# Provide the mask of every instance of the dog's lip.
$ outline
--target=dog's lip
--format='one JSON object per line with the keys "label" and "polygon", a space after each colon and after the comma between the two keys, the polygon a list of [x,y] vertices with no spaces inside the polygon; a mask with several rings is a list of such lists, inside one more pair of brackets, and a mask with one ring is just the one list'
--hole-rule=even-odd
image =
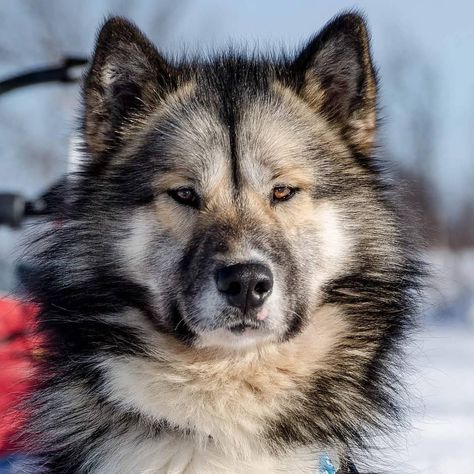
{"label": "dog's lip", "polygon": [[225,328],[236,334],[241,334],[249,330],[257,330],[261,329],[262,325],[262,323],[258,321],[240,321],[240,322],[229,325]]}

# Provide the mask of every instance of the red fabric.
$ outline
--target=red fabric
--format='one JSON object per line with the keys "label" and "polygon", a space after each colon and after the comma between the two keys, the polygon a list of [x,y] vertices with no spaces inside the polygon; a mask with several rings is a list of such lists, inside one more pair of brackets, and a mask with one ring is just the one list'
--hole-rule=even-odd
{"label": "red fabric", "polygon": [[37,311],[37,307],[31,304],[8,298],[0,298],[0,426],[0,457],[15,452],[13,437],[21,423],[21,413],[13,413],[13,409],[20,400],[30,388],[34,379],[32,362],[38,351],[38,340],[33,334],[35,318]]}

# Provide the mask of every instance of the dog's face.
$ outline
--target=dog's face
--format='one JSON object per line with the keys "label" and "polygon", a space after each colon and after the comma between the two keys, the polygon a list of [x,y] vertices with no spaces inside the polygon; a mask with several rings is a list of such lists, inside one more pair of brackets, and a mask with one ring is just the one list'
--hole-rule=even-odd
{"label": "dog's face", "polygon": [[299,110],[299,101],[277,84],[263,96],[241,96],[240,115],[231,126],[222,116],[221,97],[206,93],[207,84],[185,88],[166,110],[151,118],[149,128],[141,139],[142,153],[158,161],[156,171],[147,176],[154,196],[151,202],[125,217],[128,237],[121,242],[125,265],[139,282],[146,282],[153,291],[158,313],[172,319],[169,323],[182,332],[186,328],[198,335],[200,344],[236,344],[240,346],[259,341],[284,339],[298,330],[318,301],[319,286],[333,276],[346,261],[350,245],[337,215],[337,206],[318,194],[318,189],[324,186],[324,168],[320,162],[335,154],[331,138],[338,140],[327,126],[315,130],[312,113]]}
{"label": "dog's face", "polygon": [[105,241],[114,243],[108,250],[121,274],[147,289],[151,311],[158,327],[193,345],[243,348],[254,347],[267,342],[284,341],[300,331],[324,299],[324,287],[354,266],[354,249],[364,243],[357,230],[365,225],[359,214],[371,209],[349,209],[362,192],[367,206],[377,207],[363,163],[372,146],[375,122],[375,79],[370,59],[366,30],[360,21],[348,16],[345,21],[331,24],[310,43],[294,61],[283,60],[278,63],[229,55],[210,63],[168,64],[134,26],[118,19],[108,22],[101,33],[85,87],[84,142],[90,159],[84,168],[84,212],[93,208]]}

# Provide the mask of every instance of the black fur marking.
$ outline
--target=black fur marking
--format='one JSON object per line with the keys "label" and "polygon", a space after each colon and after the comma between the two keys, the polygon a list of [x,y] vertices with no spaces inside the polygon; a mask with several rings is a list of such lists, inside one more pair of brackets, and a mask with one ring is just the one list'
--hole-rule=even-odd
{"label": "black fur marking", "polygon": [[304,305],[301,301],[296,303],[295,309],[292,309],[290,314],[288,316],[289,324],[284,336],[283,340],[287,341],[296,335],[303,330],[304,326],[307,321],[307,312],[305,309]]}
{"label": "black fur marking", "polygon": [[229,142],[230,158],[232,165],[232,175],[236,193],[239,188],[241,180],[239,168],[239,163],[237,138],[238,118],[237,114],[239,109],[239,103],[241,99],[239,90],[240,82],[239,71],[237,68],[229,67],[230,63],[223,66],[220,72],[220,77],[216,77],[215,85],[218,85],[220,104],[218,105],[224,123],[227,127],[229,136]]}
{"label": "black fur marking", "polygon": [[359,474],[359,472],[354,464],[354,463],[349,460],[345,460],[342,464],[340,468],[337,472],[336,474]]}
{"label": "black fur marking", "polygon": [[230,157],[232,165],[232,175],[236,193],[239,188],[241,180],[239,168],[237,136],[237,119],[236,112],[238,105],[236,103],[238,99],[235,94],[236,87],[231,82],[229,89],[231,91],[228,96],[227,93],[224,97],[223,108],[225,120],[228,129],[229,137],[229,141]]}
{"label": "black fur marking", "polygon": [[44,311],[40,314],[41,328],[50,334],[52,346],[62,354],[90,355],[102,352],[119,355],[146,355],[145,347],[139,337],[132,329],[119,325],[115,325],[109,322],[91,319],[76,313],[77,320],[73,321],[67,321],[63,314],[56,314],[52,311]]}
{"label": "black fur marking", "polygon": [[170,333],[182,342],[187,345],[191,345],[194,340],[195,340],[196,336],[195,332],[191,329],[186,321],[183,317],[176,303],[173,303],[170,313],[170,320],[171,328]]}

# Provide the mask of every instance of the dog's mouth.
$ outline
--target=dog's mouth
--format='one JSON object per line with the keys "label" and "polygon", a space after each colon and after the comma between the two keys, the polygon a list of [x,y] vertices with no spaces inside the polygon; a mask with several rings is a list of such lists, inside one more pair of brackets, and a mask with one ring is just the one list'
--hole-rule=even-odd
{"label": "dog's mouth", "polygon": [[176,303],[172,313],[172,324],[174,331],[178,333],[190,331],[196,334],[209,331],[218,330],[228,331],[234,335],[250,335],[265,332],[268,328],[267,321],[259,316],[259,312],[251,311],[245,314],[235,311],[228,312],[215,318],[213,322],[207,326],[204,324],[192,324],[186,316],[187,312],[180,310]]}
{"label": "dog's mouth", "polygon": [[197,345],[201,347],[218,347],[231,350],[248,350],[277,338],[267,321],[259,320],[252,314],[237,314],[225,315],[213,324],[207,327],[201,328],[196,331],[198,337],[196,341]]}
{"label": "dog's mouth", "polygon": [[245,333],[249,333],[257,330],[262,329],[263,324],[261,321],[247,320],[243,320],[243,321],[226,326],[226,329],[237,335],[241,335]]}

